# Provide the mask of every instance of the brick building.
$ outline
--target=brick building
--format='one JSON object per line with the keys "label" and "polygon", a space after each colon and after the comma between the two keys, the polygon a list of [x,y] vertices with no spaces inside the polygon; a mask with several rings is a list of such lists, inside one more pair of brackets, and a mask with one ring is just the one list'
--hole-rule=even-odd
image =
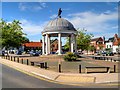
{"label": "brick building", "polygon": [[97,51],[105,49],[105,40],[101,37],[96,38],[92,39],[90,43],[92,47],[93,45],[95,47],[95,51]]}

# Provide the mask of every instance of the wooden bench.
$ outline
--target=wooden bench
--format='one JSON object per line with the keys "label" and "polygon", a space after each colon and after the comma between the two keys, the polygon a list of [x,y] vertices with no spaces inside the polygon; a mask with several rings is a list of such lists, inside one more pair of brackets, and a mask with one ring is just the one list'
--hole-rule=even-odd
{"label": "wooden bench", "polygon": [[37,65],[35,66],[40,66],[40,68],[44,68],[47,69],[48,67],[47,66],[47,62],[31,62],[31,64],[32,66]]}
{"label": "wooden bench", "polygon": [[97,69],[102,68],[106,68],[106,72],[109,73],[110,73],[110,67],[93,67],[89,66],[91,67],[85,67],[85,73],[88,73],[88,69]]}

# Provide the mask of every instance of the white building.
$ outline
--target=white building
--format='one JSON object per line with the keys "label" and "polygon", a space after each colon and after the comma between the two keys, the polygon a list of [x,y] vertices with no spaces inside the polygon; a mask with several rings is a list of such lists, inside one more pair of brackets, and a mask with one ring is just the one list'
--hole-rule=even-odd
{"label": "white building", "polygon": [[120,44],[120,39],[116,33],[114,36],[114,37],[108,39],[110,40],[106,41],[106,42],[105,45],[106,43],[106,48],[111,48],[113,53],[117,53],[117,49]]}

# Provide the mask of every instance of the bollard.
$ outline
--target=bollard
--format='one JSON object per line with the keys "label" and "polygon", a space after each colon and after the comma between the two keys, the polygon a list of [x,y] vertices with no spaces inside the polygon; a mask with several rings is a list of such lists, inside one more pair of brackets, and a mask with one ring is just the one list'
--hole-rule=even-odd
{"label": "bollard", "polygon": [[15,61],[15,56],[14,58],[14,63]]}
{"label": "bollard", "polygon": [[6,54],[6,58],[7,60],[7,56]]}
{"label": "bollard", "polygon": [[114,74],[116,71],[116,65],[114,65]]}
{"label": "bollard", "polygon": [[79,73],[81,73],[81,65],[79,65]]}
{"label": "bollard", "polygon": [[45,62],[45,69],[47,69],[47,62]]}
{"label": "bollard", "polygon": [[10,60],[10,56],[8,56],[8,60]]}
{"label": "bollard", "polygon": [[21,59],[21,63],[23,64],[23,59]]}
{"label": "bollard", "polygon": [[29,65],[29,62],[27,58],[27,65]]}
{"label": "bollard", "polygon": [[59,71],[61,74],[61,64],[59,64]]}
{"label": "bollard", "polygon": [[17,61],[19,64],[19,57],[17,57]]}
{"label": "bollard", "polygon": [[7,61],[8,59],[8,54],[7,56]]}
{"label": "bollard", "polygon": [[11,57],[11,62],[12,60],[12,55]]}

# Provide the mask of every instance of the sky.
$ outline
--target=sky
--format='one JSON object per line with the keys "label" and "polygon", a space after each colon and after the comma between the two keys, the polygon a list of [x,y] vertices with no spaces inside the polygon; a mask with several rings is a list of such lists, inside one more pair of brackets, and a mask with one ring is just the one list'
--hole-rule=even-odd
{"label": "sky", "polygon": [[61,8],[62,8],[62,14],[61,16],[69,21],[73,24],[76,29],[86,29],[88,34],[90,34],[90,33],[94,35],[94,38],[98,37],[102,37],[105,36],[106,40],[111,37],[113,37],[116,32],[118,35],[118,3],[116,2],[2,2],[2,18],[8,22],[12,22],[14,19],[18,20],[22,23],[21,25],[23,29],[23,32],[25,32],[30,40],[31,41],[40,41],[41,37],[42,39],[41,31],[43,31],[45,26],[46,26],[49,21],[54,19],[57,17],[58,9]]}

